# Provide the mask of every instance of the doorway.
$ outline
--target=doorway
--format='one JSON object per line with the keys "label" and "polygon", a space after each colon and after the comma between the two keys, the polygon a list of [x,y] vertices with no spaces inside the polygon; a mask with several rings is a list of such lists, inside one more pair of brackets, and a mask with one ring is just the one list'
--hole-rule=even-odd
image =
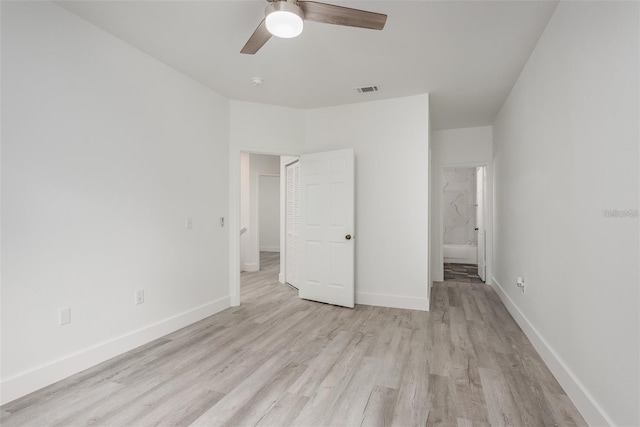
{"label": "doorway", "polygon": [[284,217],[285,230],[284,249],[284,282],[298,290],[298,265],[300,225],[300,166],[299,159],[295,158],[285,164],[285,201],[284,205],[286,211]]}
{"label": "doorway", "polygon": [[[354,177],[354,159],[353,148],[325,152],[304,154],[300,158],[300,203],[300,237],[295,239],[299,243],[300,251],[294,250],[300,298],[353,308],[355,292],[354,285],[354,244],[353,239],[355,194]],[[242,240],[254,240],[258,227],[254,216],[246,208],[255,198],[251,191],[251,183],[256,173],[251,172],[252,154],[239,151],[236,157],[232,155],[231,169],[232,173],[232,200],[230,208],[230,225],[232,229],[230,236],[230,304],[235,307],[241,303],[241,270],[249,274],[260,270],[260,250],[255,244],[243,245]],[[285,197],[280,197],[281,236],[280,271],[275,282],[285,283],[284,270],[286,259],[282,252],[286,249],[284,204]],[[278,156],[281,176],[285,176],[285,167],[291,159],[284,156]],[[285,194],[286,179],[281,179],[280,194]],[[255,263],[241,257],[247,254],[254,257]],[[270,154],[259,158],[274,157]]]}
{"label": "doorway", "polygon": [[[273,270],[276,259],[279,268],[280,236],[280,156],[246,153],[241,153],[240,172],[240,272],[257,272],[264,269],[262,262],[267,257],[269,270]],[[275,273],[275,280],[277,281],[279,269]]]}
{"label": "doorway", "polygon": [[485,225],[486,211],[486,166],[464,166],[442,167],[440,173],[441,226],[443,274],[443,279],[467,282],[486,282],[486,229]]}
{"label": "doorway", "polygon": [[247,288],[260,283],[274,285],[287,282],[295,287],[296,273],[296,250],[297,238],[296,223],[299,219],[299,165],[297,156],[240,152],[239,177],[240,184],[239,217],[240,222],[239,249],[239,282],[238,303],[241,295],[251,291]]}

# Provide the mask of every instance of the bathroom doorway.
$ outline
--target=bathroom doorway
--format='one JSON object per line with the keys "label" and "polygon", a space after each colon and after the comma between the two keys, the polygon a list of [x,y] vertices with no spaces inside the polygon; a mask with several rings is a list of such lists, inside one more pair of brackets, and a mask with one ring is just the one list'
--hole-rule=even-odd
{"label": "bathroom doorway", "polygon": [[486,282],[486,201],[486,166],[472,166],[458,167],[442,167],[440,181],[441,186],[442,226],[442,247],[444,280],[451,280],[467,282]]}

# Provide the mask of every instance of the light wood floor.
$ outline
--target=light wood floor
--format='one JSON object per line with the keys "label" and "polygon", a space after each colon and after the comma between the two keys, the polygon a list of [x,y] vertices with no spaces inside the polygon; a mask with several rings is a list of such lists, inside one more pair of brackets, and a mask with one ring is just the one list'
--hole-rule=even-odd
{"label": "light wood floor", "polygon": [[141,426],[155,425],[302,426],[432,426],[469,426],[498,425],[526,426],[587,425],[490,287],[483,284],[448,282],[434,284],[431,313],[357,305],[353,310],[298,299],[296,291],[277,282],[277,261],[272,254],[263,254],[263,271],[242,274],[242,306],[227,310],[1,407],[0,423],[4,426],[94,425]]}

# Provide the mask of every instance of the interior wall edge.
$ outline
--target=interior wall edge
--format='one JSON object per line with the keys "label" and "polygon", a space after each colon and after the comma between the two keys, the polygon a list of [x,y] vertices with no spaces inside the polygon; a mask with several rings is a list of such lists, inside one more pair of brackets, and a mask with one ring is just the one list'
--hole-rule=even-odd
{"label": "interior wall edge", "polygon": [[495,277],[491,277],[491,284],[505,306],[511,315],[522,330],[573,403],[590,426],[614,426],[615,424],[593,397],[572,372],[544,338],[522,312],[500,284]]}
{"label": "interior wall edge", "polygon": [[259,271],[258,265],[255,263],[243,263],[242,266],[242,271],[247,272],[254,272]]}
{"label": "interior wall edge", "polygon": [[355,296],[355,303],[358,304],[403,309],[425,311],[429,311],[429,298],[419,298],[406,296],[375,293],[361,292],[356,291]]}
{"label": "interior wall edge", "polygon": [[226,296],[184,312],[88,348],[54,361],[13,376],[4,380],[0,384],[0,406],[75,374],[150,342],[226,309],[230,307],[230,297]]}

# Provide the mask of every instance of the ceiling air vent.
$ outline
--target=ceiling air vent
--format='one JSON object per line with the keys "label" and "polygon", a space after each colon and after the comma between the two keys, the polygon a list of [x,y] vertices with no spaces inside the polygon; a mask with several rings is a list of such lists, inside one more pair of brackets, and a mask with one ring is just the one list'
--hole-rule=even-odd
{"label": "ceiling air vent", "polygon": [[356,88],[356,91],[359,93],[366,93],[377,92],[379,89],[377,85],[371,85],[373,86],[360,87]]}

